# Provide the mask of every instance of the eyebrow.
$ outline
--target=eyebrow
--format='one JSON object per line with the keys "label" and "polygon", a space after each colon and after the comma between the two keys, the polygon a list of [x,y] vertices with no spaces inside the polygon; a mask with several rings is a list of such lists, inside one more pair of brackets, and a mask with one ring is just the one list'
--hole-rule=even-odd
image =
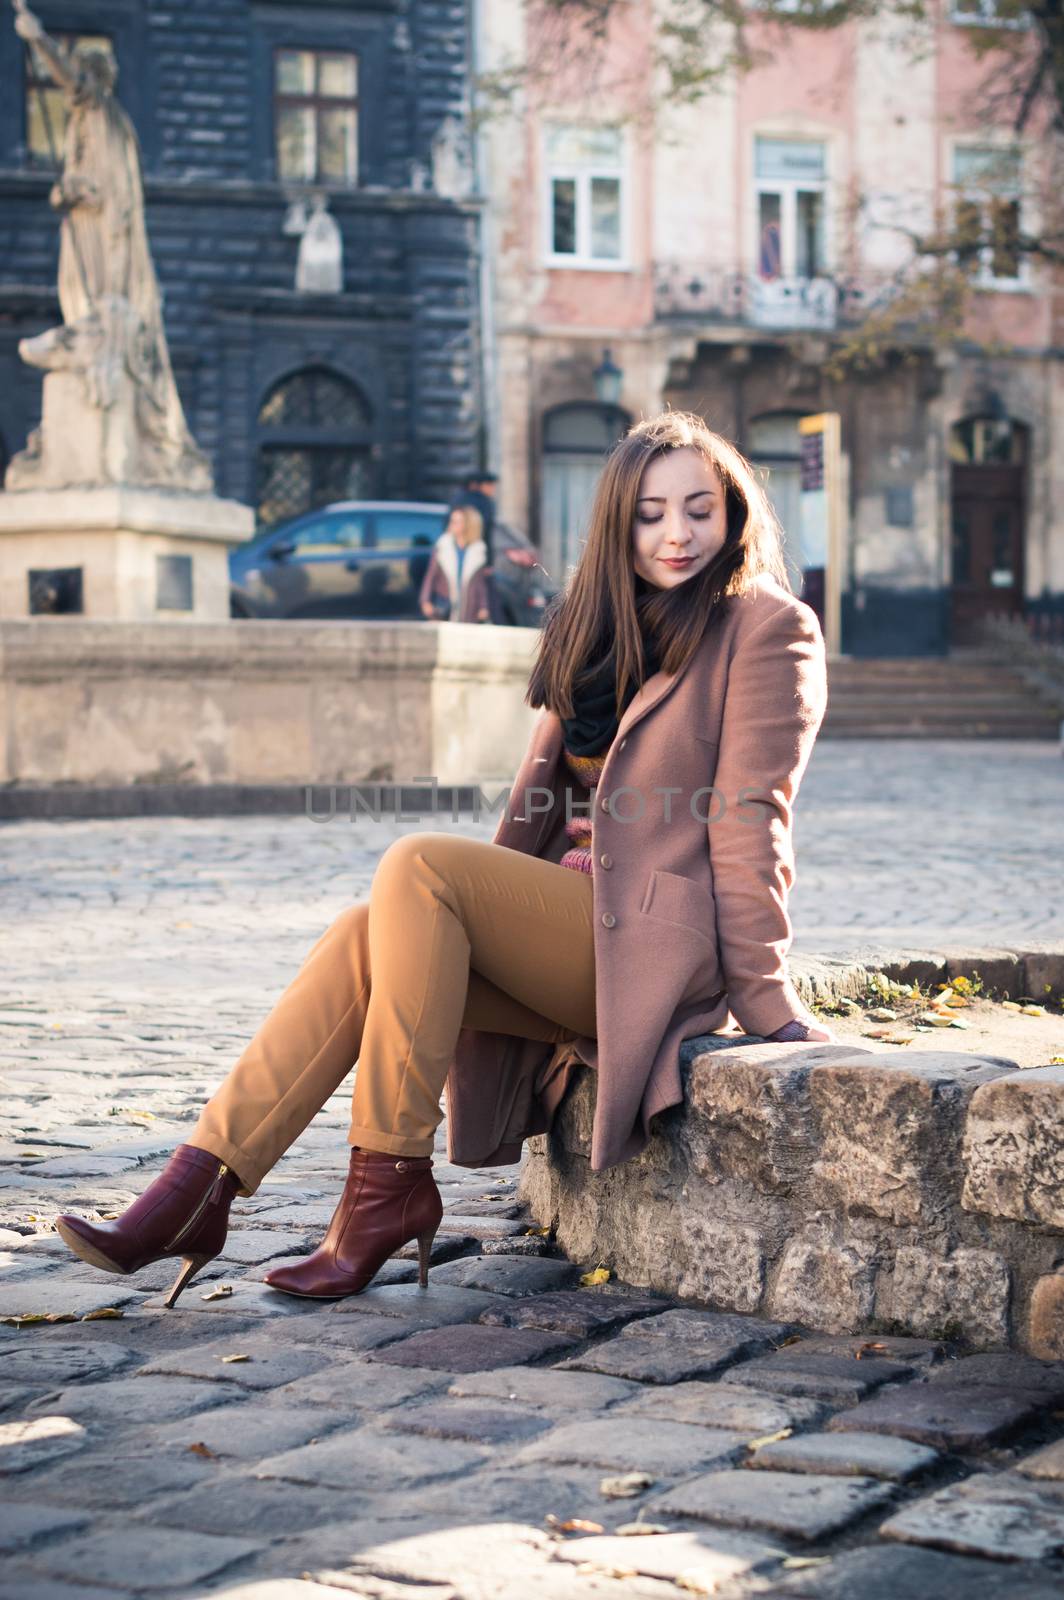
{"label": "eyebrow", "polygon": [[[694,492],[685,496],[685,503],[689,500],[707,495],[713,495],[719,492],[712,488],[708,488],[703,490]],[[660,497],[640,496],[637,503],[651,502],[656,503],[665,503],[667,497]]]}

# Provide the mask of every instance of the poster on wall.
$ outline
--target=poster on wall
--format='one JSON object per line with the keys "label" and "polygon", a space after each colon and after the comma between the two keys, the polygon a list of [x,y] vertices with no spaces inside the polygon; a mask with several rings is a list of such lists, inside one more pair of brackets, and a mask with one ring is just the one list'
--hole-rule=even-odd
{"label": "poster on wall", "polygon": [[818,614],[829,654],[840,653],[840,614],[841,548],[843,521],[843,498],[840,414],[828,412],[799,418],[801,527],[804,582],[802,598]]}

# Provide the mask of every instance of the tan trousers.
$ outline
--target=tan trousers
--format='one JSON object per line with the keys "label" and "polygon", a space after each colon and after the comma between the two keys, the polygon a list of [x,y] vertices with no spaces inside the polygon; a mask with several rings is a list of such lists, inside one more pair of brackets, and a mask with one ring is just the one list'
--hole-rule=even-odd
{"label": "tan trousers", "polygon": [[423,1157],[432,1153],[443,1088],[462,1026],[557,1042],[596,1031],[591,875],[496,844],[437,831],[405,835],[390,845],[378,863],[368,899],[355,903],[329,926],[204,1111],[189,1142],[216,1155],[241,1177],[241,1193],[250,1194],[341,1084],[357,1061],[349,1142],[376,1151]]}

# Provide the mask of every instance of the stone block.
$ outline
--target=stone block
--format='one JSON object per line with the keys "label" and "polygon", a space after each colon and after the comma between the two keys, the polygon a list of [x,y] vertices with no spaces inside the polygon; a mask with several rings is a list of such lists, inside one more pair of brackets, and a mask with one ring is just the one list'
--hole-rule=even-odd
{"label": "stone block", "polygon": [[802,1435],[763,1445],[754,1452],[749,1464],[753,1469],[849,1476],[861,1476],[896,1482],[904,1482],[934,1467],[940,1459],[938,1452],[926,1446],[890,1436],[851,1432]]}
{"label": "stone block", "polygon": [[998,1560],[1035,1561],[1060,1553],[1064,1546],[1064,1503],[1056,1493],[1013,1473],[981,1474],[908,1505],[882,1524],[879,1532],[885,1537]]}
{"label": "stone block", "polygon": [[1025,981],[1024,993],[1042,1004],[1050,993],[1058,997],[1064,994],[1064,953],[1058,948],[1054,950],[1034,951],[1024,951],[1023,958]]}
{"label": "stone block", "polygon": [[256,1541],[156,1527],[138,1527],[126,1521],[119,1539],[111,1529],[94,1530],[42,1549],[34,1558],[43,1570],[79,1583],[95,1583],[140,1591],[147,1587],[177,1587],[199,1583],[257,1551]]}
{"label": "stone block", "polygon": [[516,1459],[520,1462],[557,1462],[599,1467],[616,1473],[643,1472],[654,1477],[684,1476],[705,1467],[732,1462],[746,1450],[745,1435],[655,1419],[640,1419],[616,1414],[612,1417],[564,1424],[525,1446]]}
{"label": "stone block", "polygon": [[272,1259],[305,1254],[313,1250],[318,1242],[316,1236],[310,1232],[288,1232],[278,1229],[246,1227],[234,1229],[229,1232],[221,1260],[225,1263],[234,1263],[248,1266],[261,1264]]}
{"label": "stone block", "polygon": [[760,1529],[796,1539],[815,1540],[837,1532],[891,1498],[891,1486],[863,1477],[848,1479],[825,1475],[802,1475],[778,1472],[719,1471],[689,1479],[648,1503],[647,1517],[670,1516],[687,1517],[743,1528]]}
{"label": "stone block", "polygon": [[880,1334],[847,1336],[808,1334],[800,1342],[787,1345],[782,1353],[790,1358],[801,1360],[807,1355],[832,1355],[862,1362],[870,1358],[897,1362],[911,1369],[923,1371],[932,1367],[946,1355],[946,1345],[939,1340]]}
{"label": "stone block", "polygon": [[1023,1476],[1057,1482],[1064,1484],[1064,1440],[1057,1440],[1017,1462],[1015,1470]]}
{"label": "stone block", "polygon": [[815,1424],[825,1416],[825,1407],[814,1400],[763,1394],[734,1384],[692,1381],[637,1392],[634,1398],[622,1401],[616,1408],[617,1416],[652,1417],[739,1433],[750,1439],[767,1435],[783,1429]]}
{"label": "stone block", "polygon": [[90,1379],[104,1379],[126,1366],[134,1359],[134,1351],[120,1345],[86,1344],[69,1343],[64,1340],[31,1340],[8,1345],[3,1349],[2,1362],[5,1381],[14,1384],[28,1383],[52,1385],[74,1383]]}
{"label": "stone block", "polygon": [[1035,1572],[1029,1567],[1013,1568],[997,1563],[950,1555],[930,1549],[878,1544],[843,1552],[810,1569],[781,1575],[774,1580],[766,1600],[867,1600],[1059,1600],[1059,1583],[1055,1574]]}
{"label": "stone block", "polygon": [[726,1370],[748,1353],[748,1343],[740,1337],[700,1341],[676,1338],[618,1336],[559,1364],[563,1370],[586,1371],[644,1383],[671,1384],[700,1377],[711,1378]]}
{"label": "stone block", "polygon": [[983,1085],[972,1098],[963,1140],[963,1153],[966,1170],[962,1201],[966,1210],[1064,1229],[1064,1067],[1046,1066]]}
{"label": "stone block", "polygon": [[88,1441],[86,1430],[71,1418],[61,1415],[50,1415],[0,1424],[0,1475],[11,1475],[27,1471],[82,1449]]}
{"label": "stone block", "polygon": [[449,1381],[446,1373],[421,1369],[404,1369],[369,1365],[348,1360],[270,1392],[270,1403],[335,1407],[356,1410],[365,1408],[377,1412],[444,1389]]}
{"label": "stone block", "polygon": [[133,1456],[160,1448],[175,1452],[201,1444],[217,1456],[244,1461],[253,1461],[307,1444],[354,1419],[339,1409],[341,1402],[339,1395],[337,1409],[327,1412],[315,1408],[275,1406],[250,1406],[234,1410],[227,1406],[199,1412],[185,1419],[147,1430],[140,1430],[130,1450]]}
{"label": "stone block", "polygon": [[766,1253],[763,1235],[754,1227],[720,1221],[706,1216],[694,1207],[682,1209],[680,1223],[684,1267],[677,1286],[677,1293],[682,1297],[707,1301],[728,1307],[739,1313],[755,1313],[760,1306],[765,1280]]}
{"label": "stone block", "polygon": [[21,1281],[0,1286],[0,1317],[53,1314],[72,1314],[77,1320],[90,1312],[106,1308],[119,1308],[143,1302],[147,1298],[135,1289],[126,1289],[120,1286],[117,1277],[97,1273],[94,1283],[81,1282],[65,1273],[36,1274]]}
{"label": "stone block", "polygon": [[261,1461],[255,1471],[255,1477],[343,1489],[363,1483],[387,1483],[391,1492],[470,1472],[486,1461],[488,1452],[464,1442],[423,1439],[415,1448],[405,1439],[390,1436],[367,1427],[348,1430],[317,1443],[279,1454]]}
{"label": "stone block", "polygon": [[176,1377],[131,1377],[81,1385],[48,1394],[33,1402],[30,1409],[62,1414],[76,1419],[148,1424],[187,1416],[224,1402],[230,1405],[246,1400],[243,1391],[227,1385],[219,1391],[198,1381]]}
{"label": "stone block", "polygon": [[919,1335],[960,1334],[974,1345],[1005,1345],[1008,1339],[1011,1280],[1008,1264],[1002,1256],[990,1250],[959,1248],[946,1258],[914,1246],[901,1246],[896,1252],[891,1301],[891,1320]]}
{"label": "stone block", "polygon": [[959,1052],[907,1051],[903,1059],[885,1055],[864,1056],[856,1060],[837,1059],[819,1066],[810,1074],[808,1092],[820,1128],[813,1173],[827,1205],[844,1213],[873,1214],[897,1225],[918,1224],[950,1202],[959,1186],[958,1151],[965,1111],[977,1087],[1000,1078],[1013,1065]]}
{"label": "stone block", "polygon": [[675,1309],[663,1311],[623,1330],[623,1338],[653,1337],[682,1340],[686,1345],[693,1342],[711,1344],[724,1340],[741,1340],[746,1354],[768,1349],[781,1343],[796,1331],[793,1324],[726,1313]]}
{"label": "stone block", "polygon": [[778,1315],[827,1331],[848,1331],[867,1321],[872,1315],[875,1292],[875,1263],[873,1254],[864,1247],[840,1245],[824,1241],[793,1239],[785,1248],[775,1283],[768,1296],[770,1309]]}
{"label": "stone block", "polygon": [[0,1525],[0,1553],[8,1554],[31,1546],[41,1541],[54,1539],[85,1525],[92,1513],[51,1506],[19,1503],[8,1500],[4,1508],[2,1525]]}
{"label": "stone block", "polygon": [[496,1295],[513,1296],[534,1295],[548,1291],[566,1288],[578,1278],[581,1268],[570,1261],[553,1259],[526,1259],[504,1256],[476,1257],[454,1261],[430,1271],[430,1292],[439,1284],[479,1290]]}
{"label": "stone block", "polygon": [[1010,1393],[989,1389],[973,1392],[936,1385],[913,1384],[878,1395],[830,1419],[829,1430],[887,1433],[946,1451],[973,1451],[989,1447],[1006,1438],[1038,1413],[1041,1397],[1024,1392]]}
{"label": "stone block", "polygon": [[1056,1407],[1064,1404],[1064,1363],[1044,1361],[1010,1352],[974,1355],[945,1363],[931,1373],[930,1381],[937,1385],[962,1388],[974,1392],[987,1388],[1042,1394],[1046,1405]]}
{"label": "stone block", "polygon": [[[182,1493],[168,1496],[162,1506],[147,1506],[134,1513],[135,1519],[211,1533],[228,1534],[238,1528],[241,1536],[273,1539],[362,1514],[370,1509],[373,1495],[352,1484],[343,1490],[331,1490],[274,1480],[263,1480],[230,1472],[226,1478],[224,1495],[220,1495],[215,1478]],[[225,1600],[231,1600],[232,1590],[225,1589]],[[308,1600],[320,1600],[316,1593]]]}
{"label": "stone block", "polygon": [[759,1044],[700,1053],[691,1061],[687,1075],[687,1119],[681,1134],[689,1154],[691,1170],[713,1181],[732,1177],[763,1193],[785,1195],[804,1184],[812,1143],[807,1081],[813,1068],[835,1058],[847,1059],[862,1052],[846,1045]]}
{"label": "stone block", "polygon": [[565,1335],[538,1330],[491,1327],[477,1324],[449,1324],[441,1327],[420,1331],[401,1341],[369,1353],[366,1360],[388,1365],[411,1366],[461,1373],[522,1364],[570,1350],[576,1341]]}
{"label": "stone block", "polygon": [[653,1315],[663,1305],[660,1301],[581,1289],[536,1294],[527,1299],[518,1299],[482,1314],[480,1320],[487,1324],[537,1328],[569,1334],[580,1339],[621,1327],[630,1322]]}
{"label": "stone block", "polygon": [[628,1381],[597,1375],[563,1371],[556,1368],[533,1368],[516,1366],[456,1376],[446,1392],[461,1397],[479,1397],[517,1401],[528,1406],[557,1410],[565,1417],[583,1411],[594,1412],[641,1393],[637,1384]]}
{"label": "stone block", "polygon": [[371,1314],[386,1317],[409,1319],[424,1328],[476,1320],[486,1311],[497,1308],[501,1302],[501,1297],[484,1291],[437,1282],[422,1290],[418,1284],[387,1285],[379,1288],[372,1286],[361,1294],[338,1301],[332,1308],[334,1314],[361,1316]]}
{"label": "stone block", "polygon": [[1064,1273],[1056,1273],[1043,1276],[1036,1280],[1031,1293],[1027,1332],[1027,1345],[1033,1355],[1045,1358],[1064,1358]]}
{"label": "stone block", "polygon": [[630,1572],[678,1585],[684,1592],[708,1595],[716,1594],[730,1584],[774,1568],[784,1559],[785,1551],[750,1537],[734,1533],[687,1531],[642,1538],[595,1536],[563,1544],[556,1551],[556,1560],[577,1564],[592,1577],[599,1571],[610,1576],[619,1572]]}
{"label": "stone block", "polygon": [[441,1234],[461,1235],[464,1245],[471,1241],[517,1237],[526,1233],[528,1225],[525,1221],[492,1216],[488,1217],[470,1216],[463,1214],[445,1214],[440,1225]]}
{"label": "stone block", "polygon": [[829,1404],[852,1403],[862,1399],[882,1384],[906,1379],[910,1370],[904,1364],[876,1359],[858,1361],[844,1356],[814,1353],[791,1355],[789,1351],[782,1352],[743,1364],[729,1373],[729,1382],[781,1395],[800,1397]]}
{"label": "stone block", "polygon": [[441,1439],[456,1439],[484,1445],[519,1442],[533,1438],[552,1427],[550,1418],[532,1409],[480,1400],[441,1399],[395,1410],[383,1420],[382,1426],[396,1432]]}
{"label": "stone block", "polygon": [[[320,1351],[293,1347],[262,1336],[262,1335],[216,1341],[158,1357],[138,1370],[137,1376],[167,1375],[204,1380],[250,1390],[267,1390],[287,1384],[331,1365],[330,1357]],[[227,1358],[236,1355],[247,1356],[246,1360],[234,1363]],[[389,1335],[395,1338],[395,1330],[392,1324]]]}
{"label": "stone block", "polygon": [[481,1241],[481,1254],[485,1256],[504,1255],[532,1258],[544,1257],[550,1248],[546,1239],[532,1235]]}

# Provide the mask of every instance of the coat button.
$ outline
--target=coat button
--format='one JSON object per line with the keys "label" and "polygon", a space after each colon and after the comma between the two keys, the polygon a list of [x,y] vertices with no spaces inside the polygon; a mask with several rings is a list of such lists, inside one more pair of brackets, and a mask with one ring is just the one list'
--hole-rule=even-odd
{"label": "coat button", "polygon": [[607,796],[602,799],[601,808],[604,812],[608,812],[609,808],[609,797]]}
{"label": "coat button", "polygon": [[616,923],[616,918],[612,913],[606,912],[601,917],[602,924],[607,928],[613,928]]}
{"label": "coat button", "polygon": [[613,864],[612,857],[608,854],[603,853],[600,857],[600,863],[603,868],[607,870],[611,869]]}

